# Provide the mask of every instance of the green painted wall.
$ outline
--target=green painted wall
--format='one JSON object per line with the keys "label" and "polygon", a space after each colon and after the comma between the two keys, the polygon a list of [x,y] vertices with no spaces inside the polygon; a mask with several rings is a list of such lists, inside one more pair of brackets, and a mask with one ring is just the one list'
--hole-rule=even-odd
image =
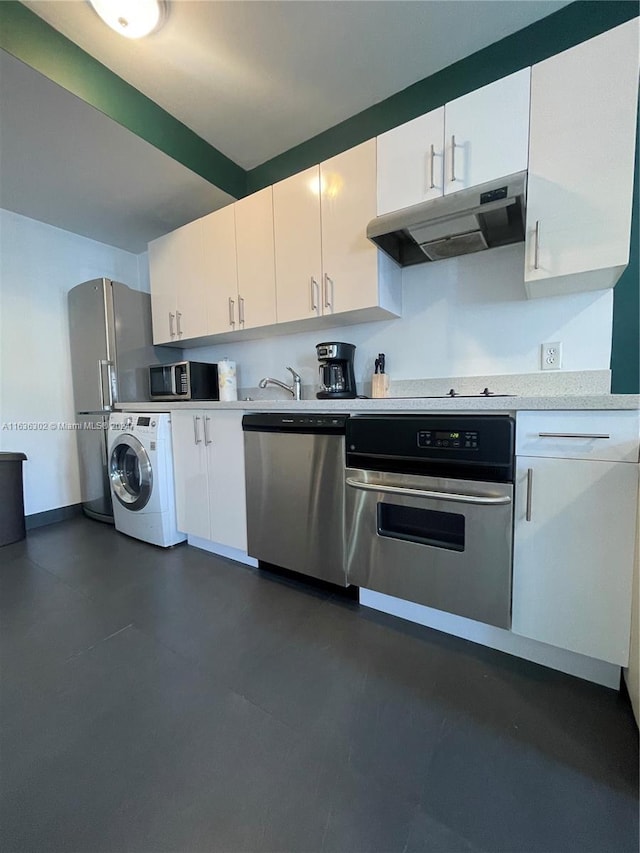
{"label": "green painted wall", "polygon": [[639,121],[636,138],[635,179],[632,218],[630,263],[614,288],[614,305],[611,368],[612,372],[612,393],[640,393],[640,268],[639,264],[640,244],[639,223],[640,215],[639,206],[640,184],[640,123]]}
{"label": "green painted wall", "polygon": [[[638,15],[638,3],[630,0],[580,0],[516,33],[440,71],[254,169],[248,173],[15,0],[0,0],[0,46],[201,176],[237,198],[282,179],[484,85],[555,54]],[[614,289],[614,316],[612,350],[612,391],[620,393],[640,393],[640,329],[638,203],[638,167],[637,162],[630,265]]]}
{"label": "green painted wall", "polygon": [[246,172],[240,167],[152,101],[112,72],[21,4],[12,0],[0,0],[0,47],[105,114],[177,161],[236,198],[246,195]]}

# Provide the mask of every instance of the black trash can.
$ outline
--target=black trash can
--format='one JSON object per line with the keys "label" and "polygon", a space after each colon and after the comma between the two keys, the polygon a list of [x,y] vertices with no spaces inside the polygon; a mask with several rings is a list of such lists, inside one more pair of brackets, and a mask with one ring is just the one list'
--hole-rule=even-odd
{"label": "black trash can", "polygon": [[28,458],[22,453],[0,452],[0,546],[2,546],[24,539],[26,534],[25,527],[22,468],[22,463]]}

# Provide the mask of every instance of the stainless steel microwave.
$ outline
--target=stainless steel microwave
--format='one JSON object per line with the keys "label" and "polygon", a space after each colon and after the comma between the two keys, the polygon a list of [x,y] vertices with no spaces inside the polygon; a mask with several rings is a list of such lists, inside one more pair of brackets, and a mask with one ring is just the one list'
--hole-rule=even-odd
{"label": "stainless steel microwave", "polygon": [[176,362],[176,363],[153,365],[149,367],[149,384],[151,400],[219,400],[218,372],[217,364],[195,362],[191,361]]}

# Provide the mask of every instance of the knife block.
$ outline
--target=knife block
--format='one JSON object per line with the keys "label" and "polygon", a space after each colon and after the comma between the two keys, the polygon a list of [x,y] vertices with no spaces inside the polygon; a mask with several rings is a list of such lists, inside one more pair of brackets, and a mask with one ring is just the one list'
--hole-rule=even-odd
{"label": "knife block", "polygon": [[385,373],[386,374],[373,374],[372,379],[372,398],[386,398],[389,394],[389,375]]}

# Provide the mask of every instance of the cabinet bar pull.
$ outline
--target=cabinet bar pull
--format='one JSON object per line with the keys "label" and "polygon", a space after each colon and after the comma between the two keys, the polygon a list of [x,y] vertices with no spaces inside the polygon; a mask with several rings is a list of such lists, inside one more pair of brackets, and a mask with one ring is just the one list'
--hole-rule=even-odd
{"label": "cabinet bar pull", "polygon": [[199,434],[199,426],[200,416],[194,416],[193,420],[194,426],[194,442],[196,445],[202,442]]}
{"label": "cabinet bar pull", "polygon": [[529,522],[531,521],[532,511],[532,494],[533,472],[533,468],[527,468],[527,481],[526,504],[526,521]]}
{"label": "cabinet bar pull", "polygon": [[205,445],[213,444],[209,434],[208,425],[211,420],[209,416],[204,416],[204,439]]}
{"label": "cabinet bar pull", "polygon": [[319,290],[319,286],[317,282],[313,276],[311,276],[310,283],[311,310],[313,312],[317,312],[319,308],[318,303]]}
{"label": "cabinet bar pull", "polygon": [[455,169],[455,150],[456,144],[455,139],[455,135],[452,135],[451,140],[451,174],[450,178],[451,182],[456,182]]}
{"label": "cabinet bar pull", "polygon": [[175,314],[171,312],[169,312],[169,323],[170,337],[175,337],[174,322],[175,318]]}
{"label": "cabinet bar pull", "polygon": [[235,327],[235,308],[234,310],[235,303],[233,299],[229,296],[229,324],[233,327]]}
{"label": "cabinet bar pull", "polygon": [[239,323],[243,325],[244,325],[245,320],[244,309],[244,298],[240,296],[239,297]]}
{"label": "cabinet bar pull", "polygon": [[182,336],[181,322],[182,313],[177,311],[176,314],[177,331],[178,337]]}
{"label": "cabinet bar pull", "polygon": [[[334,283],[332,279],[325,273],[324,303],[326,308],[333,308],[334,292]],[[329,298],[329,290],[331,293],[331,298]]]}
{"label": "cabinet bar pull", "polygon": [[535,227],[534,257],[534,269],[537,270],[539,269],[539,259],[540,237],[540,221],[537,219]]}
{"label": "cabinet bar pull", "polygon": [[430,146],[430,180],[429,184],[428,189],[435,189],[434,172],[434,161],[435,153],[433,143]]}
{"label": "cabinet bar pull", "polygon": [[552,433],[542,432],[537,435],[541,438],[555,438],[578,439],[610,439],[610,434],[590,434],[568,433]]}

